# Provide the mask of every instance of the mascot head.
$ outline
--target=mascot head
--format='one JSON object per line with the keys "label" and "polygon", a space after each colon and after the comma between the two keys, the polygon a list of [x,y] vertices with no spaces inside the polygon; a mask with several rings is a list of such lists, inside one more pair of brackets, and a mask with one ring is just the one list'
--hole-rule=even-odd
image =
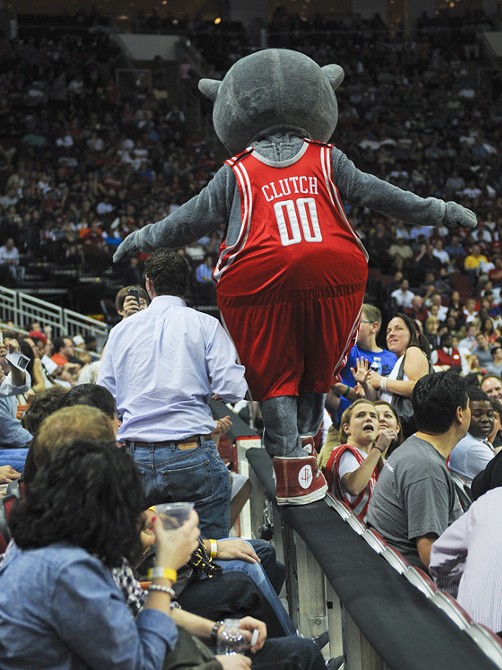
{"label": "mascot head", "polygon": [[266,49],[245,57],[235,63],[229,70],[222,81],[203,79],[198,83],[200,91],[214,101],[213,120],[215,130],[219,138],[231,154],[238,153],[257,140],[277,132],[289,131],[321,141],[329,141],[337,125],[338,113],[335,91],[344,79],[344,73],[341,67],[333,64],[321,67],[304,54],[284,49]]}

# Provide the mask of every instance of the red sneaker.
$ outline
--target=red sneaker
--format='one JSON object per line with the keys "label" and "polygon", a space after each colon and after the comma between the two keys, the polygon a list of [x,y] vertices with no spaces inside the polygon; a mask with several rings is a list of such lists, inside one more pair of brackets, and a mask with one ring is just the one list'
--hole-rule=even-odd
{"label": "red sneaker", "polygon": [[320,500],[324,498],[328,488],[325,478],[319,471],[315,457],[311,456],[290,458],[284,457],[273,457],[273,465],[276,482],[276,498],[279,505],[289,504],[294,505],[305,505]]}

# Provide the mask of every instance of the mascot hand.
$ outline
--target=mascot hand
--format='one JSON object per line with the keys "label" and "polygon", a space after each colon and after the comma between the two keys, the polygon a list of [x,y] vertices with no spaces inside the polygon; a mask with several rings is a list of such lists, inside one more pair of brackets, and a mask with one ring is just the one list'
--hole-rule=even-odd
{"label": "mascot hand", "polygon": [[472,211],[456,203],[457,202],[446,202],[446,210],[443,222],[447,227],[452,228],[460,226],[469,230],[472,230],[477,227],[477,217]]}
{"label": "mascot hand", "polygon": [[128,255],[133,255],[139,252],[140,250],[136,243],[138,231],[136,231],[129,234],[125,239],[119,246],[116,251],[113,257],[113,262],[116,263]]}

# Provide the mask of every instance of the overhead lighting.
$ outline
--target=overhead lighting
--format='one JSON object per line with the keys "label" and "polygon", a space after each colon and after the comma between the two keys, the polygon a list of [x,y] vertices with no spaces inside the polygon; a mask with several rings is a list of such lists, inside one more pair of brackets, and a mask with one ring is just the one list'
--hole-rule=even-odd
{"label": "overhead lighting", "polygon": [[217,25],[218,25],[222,22],[222,18],[220,17],[216,17],[214,20],[214,24]]}

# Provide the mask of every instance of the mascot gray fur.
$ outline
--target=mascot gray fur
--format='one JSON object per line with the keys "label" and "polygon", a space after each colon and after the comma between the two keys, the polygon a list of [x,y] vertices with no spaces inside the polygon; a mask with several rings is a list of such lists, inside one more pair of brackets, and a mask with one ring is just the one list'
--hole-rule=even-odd
{"label": "mascot gray fur", "polygon": [[226,162],[202,191],[170,215],[129,235],[117,249],[114,260],[139,252],[150,252],[160,246],[176,248],[193,242],[222,224],[226,230],[215,272],[219,308],[246,370],[251,395],[262,403],[265,448],[273,458],[278,504],[307,504],[323,497],[328,487],[302,437],[316,435],[322,419],[325,396],[357,335],[367,276],[367,254],[346,217],[341,201],[361,206],[412,225],[476,228],[476,214],[456,203],[421,197],[360,171],[337,147],[327,144],[335,131],[338,114],[335,92],[345,77],[339,65],[320,66],[303,54],[288,50],[267,49],[242,58],[230,68],[222,81],[204,79],[199,82],[199,90],[214,101],[213,122],[218,137],[234,157]]}

